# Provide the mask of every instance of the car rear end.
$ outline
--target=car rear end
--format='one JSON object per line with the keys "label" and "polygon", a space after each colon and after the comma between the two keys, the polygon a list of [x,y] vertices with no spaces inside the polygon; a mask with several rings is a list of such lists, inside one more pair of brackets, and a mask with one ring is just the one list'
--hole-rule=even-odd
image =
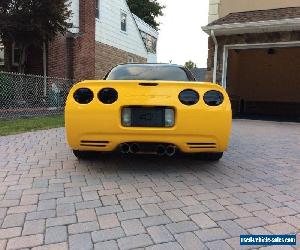
{"label": "car rear end", "polygon": [[143,152],[154,150],[167,153],[167,148],[172,153],[172,147],[186,153],[213,152],[223,152],[227,149],[231,127],[232,118],[230,101],[225,90],[217,84],[207,83],[164,81],[111,80],[85,81],[77,84],[71,89],[66,103],[65,116],[66,131],[68,143],[73,150],[86,151],[113,151],[119,149],[124,152],[130,151]]}

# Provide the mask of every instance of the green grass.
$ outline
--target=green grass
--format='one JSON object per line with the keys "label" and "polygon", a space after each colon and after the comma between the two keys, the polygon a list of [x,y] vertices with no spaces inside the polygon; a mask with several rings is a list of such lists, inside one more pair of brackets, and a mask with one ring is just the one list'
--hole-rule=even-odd
{"label": "green grass", "polygon": [[63,115],[54,115],[56,116],[39,117],[31,118],[27,118],[11,120],[0,120],[0,136],[15,134],[39,130],[54,128],[63,127],[64,125],[64,119]]}

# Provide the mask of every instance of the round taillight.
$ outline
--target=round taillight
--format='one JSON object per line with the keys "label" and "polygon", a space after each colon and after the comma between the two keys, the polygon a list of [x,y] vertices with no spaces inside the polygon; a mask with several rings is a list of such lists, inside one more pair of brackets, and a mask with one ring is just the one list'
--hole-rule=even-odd
{"label": "round taillight", "polygon": [[94,96],[93,92],[90,89],[86,88],[79,88],[74,92],[73,97],[76,102],[80,104],[87,104],[91,102],[93,100]]}
{"label": "round taillight", "polygon": [[224,100],[224,97],[222,93],[218,91],[214,90],[213,90],[206,92],[203,97],[205,103],[210,106],[218,106],[222,104]]}
{"label": "round taillight", "polygon": [[196,91],[189,89],[185,89],[187,90],[183,90],[179,95],[179,99],[182,104],[190,106],[195,104],[198,103],[199,99],[199,95]]}
{"label": "round taillight", "polygon": [[98,94],[98,98],[102,103],[107,104],[111,104],[117,101],[118,97],[118,93],[115,89],[111,88],[105,88],[101,90]]}

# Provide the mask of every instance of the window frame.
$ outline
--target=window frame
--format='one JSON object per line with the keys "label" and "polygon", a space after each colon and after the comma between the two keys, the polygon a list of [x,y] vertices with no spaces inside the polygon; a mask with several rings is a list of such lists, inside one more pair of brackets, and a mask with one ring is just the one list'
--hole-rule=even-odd
{"label": "window frame", "polygon": [[[120,26],[121,32],[127,33],[127,16],[128,16],[126,12],[122,10],[121,9],[120,16]],[[126,26],[123,26],[123,17],[125,17],[125,23],[124,25]]]}
{"label": "window frame", "polygon": [[5,50],[4,45],[0,43],[0,50],[3,50],[3,62],[0,61],[0,66],[4,66],[5,64]]}
{"label": "window frame", "polygon": [[143,31],[140,31],[142,38],[143,41],[145,45],[148,52],[156,54],[157,52],[157,38]]}
{"label": "window frame", "polygon": [[128,61],[127,59],[128,63],[134,63],[134,58],[132,56],[128,56]]}
{"label": "window frame", "polygon": [[[180,69],[185,73],[187,80],[159,80],[162,81],[181,81],[196,82],[196,78],[195,77],[191,72],[191,71],[186,68],[182,66],[175,66],[169,65],[169,67],[173,67],[179,69]],[[122,80],[120,79],[115,78],[113,79],[109,79],[109,77],[114,70],[117,70],[118,67],[132,67],[128,65],[130,64],[122,64],[114,67],[105,75],[104,80]],[[136,64],[136,66],[141,66],[150,67],[146,65],[148,64]],[[156,67],[158,67],[161,65],[157,64]],[[138,79],[141,80],[147,80],[145,79]],[[162,67],[164,67],[163,65]],[[136,78],[135,80],[137,80]]]}
{"label": "window frame", "polygon": [[[15,50],[21,50],[17,47],[19,46],[16,46],[15,41],[12,45],[12,52],[11,50],[12,54],[12,66],[16,66],[17,68],[19,65],[19,63],[20,57],[18,61],[15,61]],[[19,58],[21,55],[20,53]]]}
{"label": "window frame", "polygon": [[100,6],[100,1],[99,0],[95,0],[96,2],[95,17],[96,19],[100,19],[100,7],[99,4]]}

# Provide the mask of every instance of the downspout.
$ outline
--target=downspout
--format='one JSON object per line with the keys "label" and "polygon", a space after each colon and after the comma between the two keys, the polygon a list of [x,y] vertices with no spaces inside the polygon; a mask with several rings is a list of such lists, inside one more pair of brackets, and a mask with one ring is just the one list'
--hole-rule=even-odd
{"label": "downspout", "polygon": [[211,30],[211,36],[213,40],[215,45],[214,54],[214,60],[213,75],[213,82],[216,83],[217,74],[217,70],[218,54],[218,43],[216,37],[214,33],[214,30]]}

